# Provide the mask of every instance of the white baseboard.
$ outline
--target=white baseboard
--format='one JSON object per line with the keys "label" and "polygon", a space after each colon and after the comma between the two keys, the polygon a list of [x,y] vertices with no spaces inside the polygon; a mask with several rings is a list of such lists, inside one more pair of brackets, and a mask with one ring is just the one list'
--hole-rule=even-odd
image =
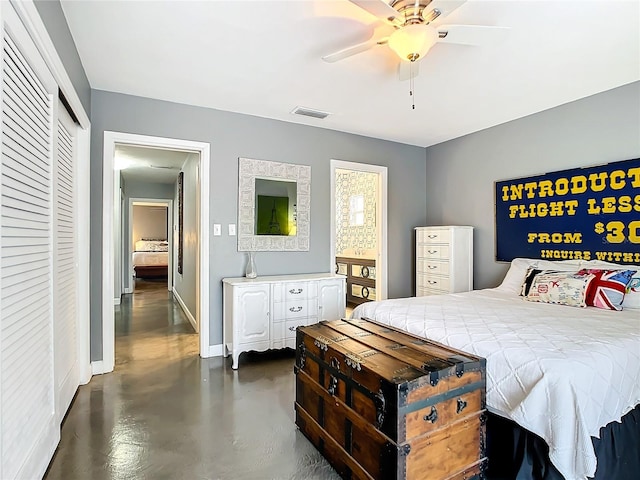
{"label": "white baseboard", "polygon": [[91,363],[91,374],[94,375],[98,375],[106,373],[103,361],[94,361],[92,362]]}
{"label": "white baseboard", "polygon": [[126,287],[124,291],[125,294],[130,294],[134,292],[133,288],[127,287]]}
{"label": "white baseboard", "polygon": [[183,300],[178,293],[174,287],[172,290],[173,295],[184,312],[187,318],[192,325],[195,331],[199,333],[199,331],[195,317],[192,314],[187,307]]}
{"label": "white baseboard", "polygon": [[224,345],[222,344],[219,344],[215,345],[210,345],[208,349],[207,354],[204,358],[215,357],[223,356],[224,349]]}

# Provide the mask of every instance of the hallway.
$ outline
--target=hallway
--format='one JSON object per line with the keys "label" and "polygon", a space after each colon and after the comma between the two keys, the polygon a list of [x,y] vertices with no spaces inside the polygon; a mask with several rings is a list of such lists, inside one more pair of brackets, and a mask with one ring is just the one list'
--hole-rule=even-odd
{"label": "hallway", "polygon": [[49,480],[220,479],[338,479],[337,474],[294,426],[294,396],[293,353],[289,351],[270,352],[265,354],[247,353],[241,357],[239,370],[233,371],[228,360],[220,357],[202,360],[198,355],[198,337],[164,283],[145,282],[136,287],[135,295],[125,295],[116,315],[116,365],[114,373],[94,376],[90,383],[80,388],[63,424],[60,443],[45,478]]}

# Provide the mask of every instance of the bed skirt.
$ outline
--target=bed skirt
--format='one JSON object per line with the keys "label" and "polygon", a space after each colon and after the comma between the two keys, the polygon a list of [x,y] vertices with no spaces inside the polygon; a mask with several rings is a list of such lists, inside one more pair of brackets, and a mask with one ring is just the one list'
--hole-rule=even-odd
{"label": "bed skirt", "polygon": [[[487,455],[489,459],[487,474],[487,480],[565,480],[558,471],[551,463],[548,456],[548,446],[544,440],[509,420],[494,414],[489,414],[487,422]],[[594,480],[623,480],[635,478],[640,470],[640,404],[624,416],[621,423],[613,422],[602,428],[599,439],[592,438],[597,460],[597,468]]]}
{"label": "bed skirt", "polygon": [[138,265],[133,268],[136,274],[136,278],[168,278],[168,265]]}

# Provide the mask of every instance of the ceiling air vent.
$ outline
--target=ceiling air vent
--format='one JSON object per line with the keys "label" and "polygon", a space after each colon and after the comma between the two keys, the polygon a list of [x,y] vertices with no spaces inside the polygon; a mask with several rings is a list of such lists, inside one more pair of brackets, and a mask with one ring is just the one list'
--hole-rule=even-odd
{"label": "ceiling air vent", "polygon": [[330,113],[318,110],[298,106],[293,109],[291,113],[315,118],[319,119],[323,119],[330,115]]}

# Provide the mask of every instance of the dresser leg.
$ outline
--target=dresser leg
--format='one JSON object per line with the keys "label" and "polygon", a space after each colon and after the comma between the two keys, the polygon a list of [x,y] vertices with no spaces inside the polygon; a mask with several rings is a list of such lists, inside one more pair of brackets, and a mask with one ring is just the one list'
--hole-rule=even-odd
{"label": "dresser leg", "polygon": [[238,368],[238,360],[240,353],[240,352],[233,351],[231,357],[232,355],[232,369],[237,370]]}

